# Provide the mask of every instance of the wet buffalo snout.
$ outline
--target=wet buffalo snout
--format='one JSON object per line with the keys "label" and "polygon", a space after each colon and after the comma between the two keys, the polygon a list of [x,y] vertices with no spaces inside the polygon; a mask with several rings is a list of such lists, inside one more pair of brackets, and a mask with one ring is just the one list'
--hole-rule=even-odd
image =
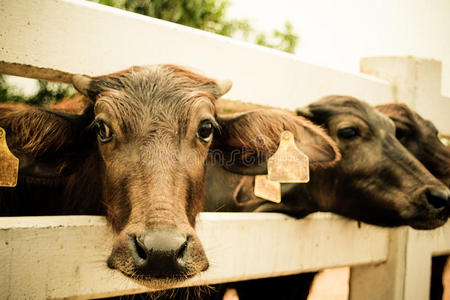
{"label": "wet buffalo snout", "polygon": [[426,197],[429,204],[438,212],[446,210],[450,209],[449,208],[450,202],[449,204],[450,198],[450,192],[448,189],[444,188],[428,188],[426,191]]}
{"label": "wet buffalo snout", "polygon": [[155,277],[169,277],[180,276],[187,272],[190,259],[189,247],[192,240],[191,236],[178,231],[163,230],[157,231],[147,231],[131,237],[131,241],[130,245],[135,269],[139,274]]}

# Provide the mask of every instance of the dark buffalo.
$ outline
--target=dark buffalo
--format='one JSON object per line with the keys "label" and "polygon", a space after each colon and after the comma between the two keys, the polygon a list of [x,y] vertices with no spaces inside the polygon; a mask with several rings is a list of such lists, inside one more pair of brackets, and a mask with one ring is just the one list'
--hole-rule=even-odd
{"label": "dark buffalo", "polygon": [[[433,175],[449,187],[450,187],[450,148],[445,146],[440,140],[438,136],[438,131],[432,122],[424,119],[417,113],[404,104],[400,103],[392,103],[378,106],[375,108],[394,121],[396,129],[396,137]],[[442,277],[445,265],[447,260],[447,256],[438,256],[433,258],[431,283],[430,292],[430,299],[442,299],[443,290]]]}
{"label": "dark buffalo", "polygon": [[[276,204],[253,197],[253,176],[244,177],[227,173],[212,166],[207,174],[208,182],[206,207],[210,210],[254,211],[272,211],[283,212],[296,217],[303,217],[312,212],[325,211],[337,213],[350,218],[381,226],[395,226],[408,225],[415,228],[426,229],[436,228],[446,222],[449,208],[449,190],[440,182],[415,158],[407,151],[395,137],[395,127],[392,121],[367,104],[352,97],[340,96],[330,96],[297,111],[298,115],[324,127],[330,136],[338,145],[343,158],[333,167],[313,170],[308,184],[282,184],[282,203]],[[223,190],[214,182],[226,181],[229,185],[221,185]],[[233,191],[229,192],[231,186],[238,187],[234,190],[235,202],[229,200],[233,198]]]}
{"label": "dark buffalo", "polygon": [[394,122],[396,129],[396,137],[435,177],[441,181],[448,187],[450,187],[450,148],[442,143],[438,136],[438,131],[432,122],[424,119],[417,113],[404,104],[398,103],[394,103],[377,106],[376,109],[390,118]]}
{"label": "dark buffalo", "polygon": [[[353,219],[381,226],[397,226],[406,225],[422,229],[432,229],[444,224],[448,218],[450,191],[441,183],[415,158],[401,144],[395,137],[396,129],[393,122],[367,104],[352,97],[340,96],[329,96],[297,111],[298,115],[324,127],[338,145],[343,158],[334,167],[314,170],[311,174],[311,181],[306,184],[282,184],[282,201],[279,205],[256,198],[253,194],[253,176],[244,177],[227,173],[216,168],[210,168],[207,182],[217,182],[216,178],[221,178],[230,186],[221,188],[213,184],[207,185],[207,201],[205,207],[211,210],[248,211],[269,211],[282,212],[295,217],[303,217],[310,213],[317,211],[334,212]],[[239,294],[243,299],[258,295],[264,298],[280,296],[280,289],[287,292],[282,296],[300,298],[306,295],[304,288],[309,283],[295,284],[298,290],[292,289],[292,282],[297,282],[301,279],[311,282],[312,278],[311,274],[302,274],[292,277],[280,278],[275,285],[272,278],[238,284]],[[226,192],[233,186],[235,192]]]}
{"label": "dark buffalo", "polygon": [[[20,160],[18,187],[0,189],[0,214],[4,216],[23,215],[80,214],[105,214],[115,234],[113,249],[107,265],[142,283],[152,285],[177,282],[208,269],[208,260],[194,229],[196,217],[203,205],[205,182],[205,164],[210,148],[228,158],[226,168],[255,175],[265,171],[264,158],[276,149],[280,133],[287,128],[297,134],[298,146],[312,157],[312,161],[320,160],[321,164],[334,163],[339,156],[335,144],[316,127],[311,125],[302,131],[303,123],[293,115],[281,112],[257,111],[221,118],[216,116],[215,100],[231,88],[230,82],[219,82],[172,65],[136,67],[117,73],[92,78],[79,75],[72,77],[76,89],[91,99],[82,113],[75,114],[79,106],[66,109],[54,109],[9,105],[0,106],[0,126],[7,131],[7,141],[11,150]],[[243,159],[241,148],[258,156],[255,164]]]}

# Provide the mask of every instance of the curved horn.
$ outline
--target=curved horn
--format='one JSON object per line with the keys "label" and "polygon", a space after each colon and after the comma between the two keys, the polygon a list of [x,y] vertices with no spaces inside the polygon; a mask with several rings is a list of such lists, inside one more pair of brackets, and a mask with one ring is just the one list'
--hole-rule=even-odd
{"label": "curved horn", "polygon": [[218,94],[217,98],[221,97],[222,96],[228,92],[231,89],[232,85],[232,81],[230,80],[217,80],[216,82],[218,90]]}
{"label": "curved horn", "polygon": [[74,74],[72,77],[72,83],[76,90],[80,92],[82,94],[86,96],[88,96],[88,93],[90,85],[92,80],[90,77],[78,74]]}

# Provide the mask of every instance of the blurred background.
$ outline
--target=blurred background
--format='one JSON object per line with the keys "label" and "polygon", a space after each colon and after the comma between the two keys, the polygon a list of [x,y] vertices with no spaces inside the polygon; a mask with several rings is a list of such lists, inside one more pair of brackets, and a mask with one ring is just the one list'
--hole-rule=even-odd
{"label": "blurred background", "polygon": [[[413,56],[436,59],[442,62],[442,94],[450,97],[450,0],[339,0],[317,0],[313,1],[299,0],[153,0],[92,0],[98,3],[208,31],[291,53],[308,62],[354,73],[359,71],[359,61],[361,57],[372,56]],[[44,105],[74,95],[75,91],[70,86],[9,76],[0,76],[0,102],[23,102],[33,105]]]}

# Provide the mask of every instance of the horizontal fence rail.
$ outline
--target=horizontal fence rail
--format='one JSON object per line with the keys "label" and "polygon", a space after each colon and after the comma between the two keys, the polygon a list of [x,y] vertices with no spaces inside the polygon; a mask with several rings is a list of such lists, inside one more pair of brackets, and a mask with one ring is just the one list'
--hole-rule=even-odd
{"label": "horizontal fence rail", "polygon": [[450,254],[450,225],[447,221],[447,224],[431,231],[423,230],[415,230],[410,228],[404,227],[396,229],[390,231],[389,245],[387,261],[382,264],[359,266],[353,267],[350,282],[350,300],[365,299],[377,300],[390,299],[429,299],[431,268],[431,258],[435,255],[446,255]]}
{"label": "horizontal fence rail", "polygon": [[[395,289],[404,294],[403,285],[407,285],[406,292],[418,296],[412,299],[427,299],[427,289],[430,272],[431,254],[450,254],[450,224],[432,231],[420,231],[407,228],[389,229],[363,224],[327,213],[317,213],[303,219],[297,220],[281,214],[269,213],[201,213],[198,219],[197,230],[210,262],[209,270],[174,286],[144,287],[122,276],[119,272],[108,269],[105,262],[111,250],[112,234],[103,216],[10,217],[0,218],[0,265],[4,266],[0,275],[0,299],[23,299],[96,298],[152,291],[160,289],[213,284],[257,278],[270,277],[344,266],[353,266],[353,290],[353,299],[360,299],[361,292],[365,299],[402,299],[402,297],[389,297]],[[381,270],[382,276],[374,277],[372,268],[384,268],[389,267],[388,272]]]}
{"label": "horizontal fence rail", "polygon": [[[388,245],[388,231],[377,227],[358,223],[329,214],[316,214],[301,220],[296,220],[280,214],[262,213],[201,213],[196,228],[210,262],[209,270],[177,286],[202,285],[256,278],[291,274],[331,267],[379,263],[386,260]],[[27,298],[44,299],[75,297],[90,298],[135,293],[151,290],[134,283],[117,272],[107,268],[106,261],[111,249],[112,235],[103,217],[95,216],[65,216],[61,217],[20,217],[0,218],[0,265],[4,266],[0,275],[0,299],[21,299]]]}
{"label": "horizontal fence rail", "polygon": [[66,73],[79,73],[91,75],[100,75],[113,72],[136,65],[171,63],[192,67],[216,78],[233,79],[234,85],[227,97],[261,104],[281,106],[292,109],[310,102],[328,94],[350,94],[374,103],[379,103],[392,100],[392,87],[386,81],[359,74],[352,74],[314,65],[303,61],[293,55],[239,41],[183,26],[86,1],[56,0],[0,0],[0,18],[2,22],[0,29],[0,72],[14,75],[39,77],[67,82],[69,78]]}

